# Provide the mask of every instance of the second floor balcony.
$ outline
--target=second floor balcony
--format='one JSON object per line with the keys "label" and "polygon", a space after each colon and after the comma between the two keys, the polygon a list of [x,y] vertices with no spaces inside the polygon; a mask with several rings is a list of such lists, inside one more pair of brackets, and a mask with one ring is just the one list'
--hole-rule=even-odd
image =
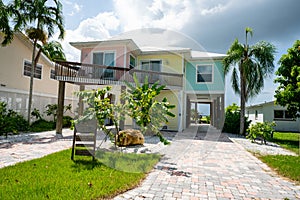
{"label": "second floor balcony", "polygon": [[183,83],[183,74],[152,71],[135,69],[135,68],[132,69],[120,67],[104,66],[99,65],[82,63],[61,61],[57,61],[55,65],[55,78],[56,80],[68,82],[76,84],[95,85],[122,85],[126,82],[133,82],[133,74],[136,74],[139,82],[143,83],[146,77],[148,77],[148,83],[152,84],[158,81],[160,85],[166,85],[166,88],[174,88],[182,89]]}

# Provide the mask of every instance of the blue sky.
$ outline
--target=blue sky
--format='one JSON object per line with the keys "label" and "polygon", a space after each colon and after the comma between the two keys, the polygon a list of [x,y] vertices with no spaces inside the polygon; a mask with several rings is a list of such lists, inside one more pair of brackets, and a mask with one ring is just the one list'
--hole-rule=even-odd
{"label": "blue sky", "polygon": [[[65,26],[67,30],[65,39],[62,43],[67,55],[68,60],[73,61],[79,61],[79,52],[67,43],[72,42],[81,41],[102,40],[122,33],[131,31],[134,37],[135,31],[144,28],[157,28],[169,30],[189,38],[209,52],[226,53],[226,52],[236,37],[242,42],[244,42],[244,29],[248,26],[253,28],[254,34],[250,44],[263,40],[273,43],[277,47],[276,62],[276,69],[278,59],[286,52],[287,48],[291,47],[295,40],[300,39],[300,23],[299,16],[300,0],[253,0],[249,1],[233,0],[173,0],[171,1],[165,0],[73,0],[61,0],[64,6]],[[276,86],[274,85],[273,81],[274,75],[266,80],[264,89],[258,97],[249,101],[248,104],[253,104],[272,100]],[[230,104],[234,102],[239,103],[239,98],[233,92],[231,88],[230,76],[226,77],[226,105]]]}

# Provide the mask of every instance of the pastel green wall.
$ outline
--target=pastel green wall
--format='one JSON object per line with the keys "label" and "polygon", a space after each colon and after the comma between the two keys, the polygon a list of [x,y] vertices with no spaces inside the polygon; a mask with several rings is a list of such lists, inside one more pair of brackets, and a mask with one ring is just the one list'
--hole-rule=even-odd
{"label": "pastel green wall", "polygon": [[[212,61],[196,61],[186,62],[185,77],[186,91],[208,91],[206,92],[213,91],[224,91],[225,87],[225,79],[223,67],[221,61],[216,61],[210,60]],[[211,83],[197,83],[196,78],[197,75],[196,70],[196,66],[199,65],[206,65],[204,64],[213,65],[213,82]]]}

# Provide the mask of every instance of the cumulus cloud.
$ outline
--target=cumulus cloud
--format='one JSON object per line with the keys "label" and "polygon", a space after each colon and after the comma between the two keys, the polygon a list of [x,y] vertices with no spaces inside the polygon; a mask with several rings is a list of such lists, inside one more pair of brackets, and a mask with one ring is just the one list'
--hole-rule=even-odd
{"label": "cumulus cloud", "polygon": [[66,56],[67,60],[74,61],[80,61],[80,52],[69,44],[69,42],[78,42],[89,41],[102,40],[110,37],[110,31],[116,30],[119,26],[119,21],[116,17],[112,12],[103,12],[105,13],[100,13],[95,17],[86,19],[80,22],[79,26],[74,30],[66,30],[66,33],[64,41],[62,41],[62,45],[65,51]]}

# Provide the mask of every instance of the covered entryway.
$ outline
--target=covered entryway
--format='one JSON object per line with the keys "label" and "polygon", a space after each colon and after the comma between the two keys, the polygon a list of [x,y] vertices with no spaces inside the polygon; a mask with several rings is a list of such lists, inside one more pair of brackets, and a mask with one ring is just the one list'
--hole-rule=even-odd
{"label": "covered entryway", "polygon": [[[222,129],[224,121],[225,116],[224,107],[224,94],[186,94],[186,127],[187,127],[193,122],[195,123],[199,123],[199,121],[194,121],[192,120],[195,114],[195,113],[200,117],[199,115],[208,115],[209,112],[210,123],[209,124],[217,128],[218,129]],[[200,107],[205,108],[205,104],[207,108],[208,106],[210,111],[204,110],[201,111]]]}

